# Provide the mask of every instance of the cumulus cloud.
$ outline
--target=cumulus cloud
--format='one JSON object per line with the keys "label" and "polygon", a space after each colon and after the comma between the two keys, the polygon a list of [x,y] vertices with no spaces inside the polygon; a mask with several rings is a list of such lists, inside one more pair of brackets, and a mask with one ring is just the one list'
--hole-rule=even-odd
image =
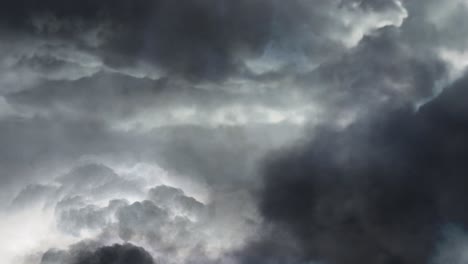
{"label": "cumulus cloud", "polygon": [[[225,251],[238,246],[249,236],[249,230],[254,230],[257,217],[254,209],[246,210],[244,202],[249,202],[249,196],[242,197],[238,194],[230,194],[230,198],[217,195],[204,202],[187,195],[182,189],[166,185],[159,185],[152,188],[147,188],[148,180],[138,175],[120,175],[110,168],[101,164],[90,163],[78,166],[46,185],[29,185],[19,193],[10,205],[10,215],[22,215],[33,210],[43,211],[51,217],[47,218],[48,224],[40,230],[33,230],[31,236],[41,236],[43,231],[57,237],[56,241],[43,238],[46,242],[42,247],[35,243],[30,247],[31,251],[23,258],[23,263],[38,263],[38,258],[42,255],[42,263],[81,263],[85,260],[75,260],[76,256],[83,254],[74,249],[67,253],[61,249],[68,246],[75,248],[74,243],[85,245],[88,239],[92,240],[93,249],[115,243],[133,243],[144,247],[159,261],[165,263],[178,263],[192,261],[192,258],[201,261],[210,261],[223,255]],[[23,233],[12,234],[11,239],[24,239]],[[5,221],[2,225],[12,227],[13,223]],[[17,224],[25,226],[28,221],[22,220]],[[37,218],[44,224],[46,219]],[[47,246],[59,249],[48,249]],[[242,213],[236,212],[242,209]]]}

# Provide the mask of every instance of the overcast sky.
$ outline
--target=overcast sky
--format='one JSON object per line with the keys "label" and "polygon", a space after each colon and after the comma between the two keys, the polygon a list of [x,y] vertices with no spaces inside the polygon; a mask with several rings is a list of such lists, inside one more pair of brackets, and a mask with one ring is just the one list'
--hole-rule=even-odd
{"label": "overcast sky", "polygon": [[0,260],[6,264],[439,264],[463,264],[468,262],[468,77],[468,0],[231,0],[8,0],[0,7]]}

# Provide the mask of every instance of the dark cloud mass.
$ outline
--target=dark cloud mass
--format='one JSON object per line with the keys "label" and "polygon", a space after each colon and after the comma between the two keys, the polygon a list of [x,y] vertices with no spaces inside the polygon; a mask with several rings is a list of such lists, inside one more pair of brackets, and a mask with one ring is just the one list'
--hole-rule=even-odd
{"label": "dark cloud mass", "polygon": [[37,1],[21,0],[4,2],[0,11],[0,256],[5,264],[359,264],[460,264],[468,262],[468,216],[466,208],[468,141],[468,114],[467,33],[468,1],[460,0],[134,0]]}
{"label": "dark cloud mass", "polygon": [[468,79],[464,77],[445,90],[438,98],[422,107],[416,112],[410,108],[373,115],[370,121],[357,122],[341,132],[325,128],[318,132],[310,144],[290,151],[284,158],[274,158],[267,165],[264,189],[261,196],[261,210],[266,219],[281,228],[289,230],[299,242],[305,258],[324,259],[330,263],[427,263],[434,252],[441,226],[454,223],[464,226],[468,223],[465,213],[466,165],[467,134],[465,97]]}
{"label": "dark cloud mass", "polygon": [[[41,264],[116,264],[153,264],[154,261],[150,254],[140,247],[137,247],[131,244],[127,244],[121,245],[117,244],[110,246],[101,247],[94,250],[87,249],[85,245],[80,245],[74,245],[70,252],[55,250],[51,250],[45,253],[42,258]],[[80,249],[81,246],[85,248]]]}
{"label": "dark cloud mass", "polygon": [[[76,46],[102,54],[105,62],[118,67],[131,62],[134,57],[144,58],[162,66],[172,73],[186,75],[191,78],[204,77],[216,79],[221,78],[233,70],[237,63],[235,53],[244,53],[258,52],[269,39],[273,5],[267,1],[258,0],[252,1],[193,1],[187,0],[175,2],[165,0],[159,1],[138,0],[131,3],[127,1],[87,1],[78,3],[74,1],[20,1],[6,6],[2,12],[3,24],[12,25],[24,31],[33,31],[37,34],[60,40],[76,39]],[[108,25],[109,31],[102,32],[98,30],[95,37],[103,41],[102,46],[96,47],[86,41],[80,40],[80,35],[89,30],[95,30]]]}

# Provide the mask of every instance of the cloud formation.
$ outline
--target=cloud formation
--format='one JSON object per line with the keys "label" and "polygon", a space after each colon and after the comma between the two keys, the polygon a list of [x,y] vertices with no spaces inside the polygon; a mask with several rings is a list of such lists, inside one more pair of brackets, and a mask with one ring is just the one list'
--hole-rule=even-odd
{"label": "cloud formation", "polygon": [[266,220],[279,228],[288,230],[298,242],[304,258],[311,260],[324,260],[328,263],[428,263],[434,251],[442,226],[454,223],[464,226],[467,220],[464,210],[466,165],[463,161],[466,154],[466,106],[463,102],[468,78],[464,77],[445,90],[439,97],[416,111],[409,107],[386,113],[377,113],[370,118],[354,124],[343,130],[325,128],[319,131],[309,144],[292,150],[269,161],[265,174],[265,187],[261,195],[261,211]]}
{"label": "cloud formation", "polygon": [[19,0],[4,4],[0,10],[0,200],[0,234],[0,253],[6,264],[161,263],[181,264],[216,263],[222,264],[277,263],[299,264],[384,263],[462,263],[464,256],[467,217],[464,212],[466,137],[467,34],[465,28],[468,6],[465,0],[430,1],[414,0],[229,0],[43,1]]}
{"label": "cloud formation", "polygon": [[44,254],[41,260],[41,264],[120,264],[128,264],[132,263],[143,264],[153,264],[154,262],[150,254],[140,247],[137,247],[131,244],[125,244],[121,245],[117,244],[110,246],[100,247],[94,250],[87,248],[89,245],[79,244],[74,246],[68,251],[50,250]]}

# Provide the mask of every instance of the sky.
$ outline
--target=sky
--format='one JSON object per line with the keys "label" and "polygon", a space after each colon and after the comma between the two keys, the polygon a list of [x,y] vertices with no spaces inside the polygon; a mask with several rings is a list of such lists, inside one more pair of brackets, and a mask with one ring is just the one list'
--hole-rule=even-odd
{"label": "sky", "polygon": [[6,264],[465,264],[468,260],[468,72],[468,0],[229,0],[18,0],[3,2],[0,11],[0,260]]}

